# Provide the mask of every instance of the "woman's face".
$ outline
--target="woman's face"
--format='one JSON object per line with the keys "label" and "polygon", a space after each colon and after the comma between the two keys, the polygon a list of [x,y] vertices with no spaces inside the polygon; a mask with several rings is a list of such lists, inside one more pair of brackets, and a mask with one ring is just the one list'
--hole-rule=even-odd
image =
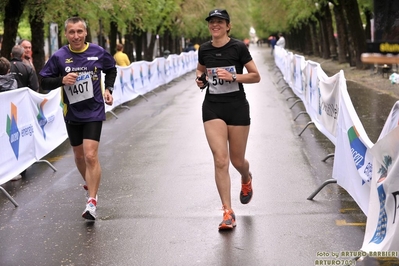
{"label": "woman's face", "polygon": [[211,19],[208,22],[208,27],[212,37],[221,37],[227,34],[228,30],[230,29],[230,25],[228,24],[226,20],[219,18],[216,17]]}

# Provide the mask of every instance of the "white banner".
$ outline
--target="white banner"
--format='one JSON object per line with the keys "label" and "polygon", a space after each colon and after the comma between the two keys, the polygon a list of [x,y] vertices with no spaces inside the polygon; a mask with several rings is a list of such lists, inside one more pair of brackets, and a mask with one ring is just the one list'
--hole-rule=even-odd
{"label": "white banner", "polygon": [[323,76],[319,75],[319,92],[320,94],[319,109],[317,118],[323,126],[321,132],[325,135],[336,145],[336,134],[337,118],[339,110],[340,90],[342,89],[342,85],[344,85],[346,90],[344,74],[342,70],[340,72],[331,77]]}
{"label": "white banner", "polygon": [[399,219],[398,215],[399,205],[399,181],[398,177],[399,173],[399,133],[398,120],[399,102],[396,102],[385,124],[379,139],[371,150],[374,158],[370,193],[369,210],[367,220],[366,230],[363,245],[361,250],[368,252],[385,251],[392,251],[397,253],[399,250]]}
{"label": "white banner", "polygon": [[293,78],[294,80],[293,85],[294,83],[293,91],[294,89],[296,95],[304,102],[305,102],[305,85],[306,87],[305,78],[305,73],[306,61],[304,57],[299,55],[295,55],[293,62],[294,64],[294,72]]}
{"label": "white banner", "polygon": [[341,85],[337,130],[337,136],[332,177],[336,179],[338,184],[346,190],[354,199],[365,214],[367,216],[370,191],[370,183],[372,176],[373,162],[373,158],[370,150],[373,145],[365,131],[363,126],[356,112],[346,89],[346,83]]}
{"label": "white banner", "polygon": [[130,101],[141,95],[143,95],[159,87],[168,83],[174,79],[196,69],[197,65],[198,55],[197,51],[191,51],[189,52],[184,52],[179,55],[173,54],[169,55],[167,59],[163,58],[157,58],[151,62],[144,61],[134,62],[129,66],[125,67],[117,67],[117,77],[114,86],[113,97],[114,99],[113,106],[105,105],[106,112],[110,111],[126,102]]}
{"label": "white banner", "polygon": [[60,89],[55,90],[47,94],[40,94],[33,91],[28,88],[19,89],[0,93],[0,143],[1,147],[0,166],[0,184],[5,183],[50,152],[62,143],[67,137],[63,115],[60,94]]}
{"label": "white banner", "polygon": [[329,78],[321,68],[320,64],[310,61],[308,61],[304,66],[304,78],[303,76],[305,92],[304,103],[306,110],[312,121],[320,132],[324,134],[335,146],[336,142],[336,129],[340,90],[340,86],[344,85],[346,89],[344,74],[342,71]]}

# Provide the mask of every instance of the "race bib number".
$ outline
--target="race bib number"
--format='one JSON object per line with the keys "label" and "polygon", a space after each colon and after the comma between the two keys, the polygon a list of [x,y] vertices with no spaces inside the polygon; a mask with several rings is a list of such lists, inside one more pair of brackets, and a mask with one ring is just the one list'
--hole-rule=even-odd
{"label": "race bib number", "polygon": [[[233,82],[224,80],[218,78],[216,74],[216,70],[217,68],[208,68],[207,71],[208,75],[209,89],[208,89],[210,94],[220,94],[229,93],[237,91],[239,91],[239,85],[237,82]],[[228,67],[218,67],[218,68],[222,68],[233,74],[237,72],[236,71],[235,66],[232,66]]]}
{"label": "race bib number", "polygon": [[94,97],[92,79],[91,80],[91,75],[87,73],[80,73],[77,79],[76,80],[75,84],[68,86],[64,86],[64,90],[68,98],[70,104],[72,104],[80,102]]}

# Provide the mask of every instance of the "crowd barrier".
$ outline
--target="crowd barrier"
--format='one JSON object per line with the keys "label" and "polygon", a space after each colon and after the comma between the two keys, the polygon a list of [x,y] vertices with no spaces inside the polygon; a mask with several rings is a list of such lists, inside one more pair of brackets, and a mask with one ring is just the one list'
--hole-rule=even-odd
{"label": "crowd barrier", "polygon": [[[33,164],[39,162],[47,162],[56,172],[56,170],[49,162],[41,159],[63,143],[68,138],[63,117],[63,106],[60,95],[61,89],[52,90],[47,94],[39,94],[27,88],[21,88],[16,90],[7,91],[0,94],[0,144],[1,148],[0,161],[0,188],[16,207],[18,205],[1,185],[9,181]],[[126,67],[117,67],[118,72],[114,87],[113,95],[114,101],[112,106],[105,105],[106,111],[114,114],[113,110],[123,104],[147,93],[195,69],[198,61],[198,55],[196,51],[184,52],[179,55],[172,54],[165,58],[157,58],[151,62],[143,61],[135,62]]]}
{"label": "crowd barrier", "polygon": [[[366,230],[361,250],[366,252],[383,251],[395,251],[397,256],[399,249],[399,218],[396,211],[399,206],[399,179],[394,177],[399,174],[399,130],[397,126],[399,122],[399,101],[394,105],[377,142],[375,144],[371,142],[355,110],[348,92],[343,70],[329,78],[318,63],[310,61],[301,56],[276,46],[274,52],[275,63],[281,73],[286,85],[285,89],[289,87],[300,101],[304,104],[305,111],[309,116],[312,124],[332,142],[335,148],[332,175],[333,180],[346,190],[357,203],[367,217]],[[324,184],[333,183],[330,179]]]}

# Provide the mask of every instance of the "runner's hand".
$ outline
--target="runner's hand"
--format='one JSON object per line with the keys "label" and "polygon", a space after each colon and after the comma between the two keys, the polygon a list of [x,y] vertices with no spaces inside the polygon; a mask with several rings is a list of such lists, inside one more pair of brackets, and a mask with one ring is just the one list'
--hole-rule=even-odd
{"label": "runner's hand", "polygon": [[69,73],[65,76],[63,77],[62,82],[65,85],[71,85],[75,84],[77,77],[78,77],[78,73],[72,72],[70,73]]}
{"label": "runner's hand", "polygon": [[232,74],[228,71],[222,68],[217,68],[216,71],[217,78],[223,80],[228,81],[232,81]]}
{"label": "runner's hand", "polygon": [[111,93],[107,90],[105,90],[104,95],[104,99],[106,104],[108,105],[112,105],[113,103],[113,97]]}

